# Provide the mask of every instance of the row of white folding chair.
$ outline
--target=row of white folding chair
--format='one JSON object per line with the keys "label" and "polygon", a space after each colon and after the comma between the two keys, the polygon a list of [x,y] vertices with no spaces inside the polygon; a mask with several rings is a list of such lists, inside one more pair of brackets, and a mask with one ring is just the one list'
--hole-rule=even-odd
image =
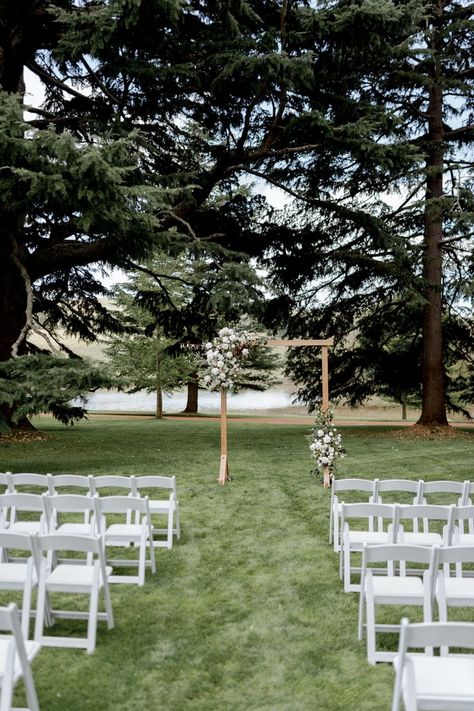
{"label": "row of white folding chair", "polygon": [[[110,582],[133,583],[143,586],[145,581],[145,570],[148,565],[154,574],[156,570],[155,549],[148,498],[129,496],[103,497],[68,494],[63,495],[13,494],[0,495],[0,511],[11,510],[8,522],[4,520],[0,529],[19,533],[38,534],[51,533],[85,535],[103,534],[106,547],[128,546],[132,545],[138,548],[138,560],[110,559],[114,566],[123,567],[138,567],[137,576],[111,576]],[[89,514],[88,522],[62,522],[61,516],[65,513],[74,513]],[[35,521],[18,519],[18,512],[35,512],[40,515]],[[115,515],[125,515],[125,523],[108,523],[107,516]]]}
{"label": "row of white folding chair", "polygon": [[[0,561],[0,590],[16,590],[23,593],[22,599],[21,629],[25,639],[29,638],[32,592],[37,589],[36,620],[34,637],[37,642],[45,646],[75,647],[84,648],[91,654],[95,649],[97,620],[106,620],[110,629],[114,626],[113,616],[108,584],[112,570],[106,563],[103,538],[99,536],[52,534],[38,535],[17,534],[6,531],[0,533],[0,544],[3,550],[13,550],[25,552],[27,556],[22,562]],[[56,618],[88,620],[87,638],[50,636],[44,634],[44,625],[51,626]],[[50,597],[52,593],[80,593],[89,595],[89,612],[56,609],[52,607]],[[87,559],[79,566],[69,559],[61,559],[57,554],[64,551],[86,554]],[[99,595],[102,590],[105,602],[105,612],[98,612]]]}
{"label": "row of white folding chair", "polygon": [[[410,624],[407,618],[401,620],[400,636],[398,654],[394,660],[395,680],[392,701],[392,711],[399,711],[402,699],[406,711],[472,711],[474,707],[474,657],[472,653],[463,655],[447,654],[445,650],[450,647],[474,650],[474,624],[454,622],[448,623],[426,623]],[[410,649],[424,648],[430,650],[434,647],[440,648],[440,656],[435,656],[409,653]]]}
{"label": "row of white folding chair", "polygon": [[0,630],[9,634],[0,636],[0,711],[14,711],[12,706],[14,687],[19,680],[23,679],[29,709],[24,711],[39,711],[39,705],[30,664],[40,651],[40,646],[38,642],[25,640],[22,635],[17,608],[13,602],[6,607],[0,607]]}
{"label": "row of white folding chair", "polygon": [[[353,492],[365,494],[369,503],[384,503],[384,495],[391,493],[401,494],[405,493],[412,497],[412,504],[428,504],[426,497],[435,494],[448,494],[456,497],[454,502],[450,501],[445,503],[456,503],[461,506],[469,505],[474,491],[474,482],[466,481],[455,481],[443,480],[427,482],[423,480],[390,479],[384,480],[374,480],[356,479],[347,479],[333,480],[331,494],[329,530],[329,541],[333,543],[335,551],[339,551],[340,541],[340,518],[342,509],[341,492]],[[372,531],[374,524],[372,520],[370,526]],[[474,528],[470,532],[474,534]]]}
{"label": "row of white folding chair", "polygon": [[[467,543],[465,534],[454,533],[456,520],[465,520],[470,516],[474,517],[474,507],[443,506],[422,504],[423,505],[375,504],[367,503],[365,504],[342,504],[341,514],[342,536],[342,544],[340,552],[340,576],[344,581],[344,591],[349,592],[360,591],[360,585],[351,583],[351,573],[360,571],[360,567],[351,567],[351,552],[362,552],[364,543],[371,545],[395,543],[403,543],[426,546],[439,545],[451,545],[456,534],[456,543]],[[350,527],[349,520],[368,520],[366,528],[361,531]],[[384,528],[371,529],[370,522],[375,519],[386,523]],[[430,530],[429,524],[436,521],[443,525],[443,532]],[[418,520],[423,520],[425,525],[423,531],[418,530]],[[404,522],[411,522],[412,530],[406,530]]]}
{"label": "row of white folding chair", "polygon": [[105,489],[124,490],[128,495],[141,496],[143,491],[155,489],[160,491],[167,490],[171,491],[168,498],[160,499],[153,498],[149,499],[150,514],[155,515],[164,515],[168,518],[166,528],[154,528],[154,533],[167,536],[165,540],[156,540],[154,545],[171,549],[173,544],[173,537],[180,538],[179,504],[177,494],[176,476],[168,477],[154,475],[138,476],[105,475],[100,476],[69,474],[56,475],[32,473],[15,473],[7,472],[0,475],[0,485],[5,484],[7,493],[18,493],[21,486],[36,487],[42,489],[44,493],[54,494],[64,487],[71,488],[78,488],[91,495],[98,494]]}
{"label": "row of white folding chair", "polygon": [[[439,548],[438,546],[428,547],[399,544],[372,546],[364,545],[363,554],[359,606],[358,639],[362,640],[364,624],[364,610],[366,611],[367,653],[369,663],[374,664],[379,661],[391,661],[395,657],[395,652],[379,651],[376,647],[376,635],[378,631],[398,632],[400,625],[384,624],[376,624],[376,605],[408,605],[423,606],[423,622],[431,622],[433,618],[433,608],[436,601],[440,622],[446,622],[448,618],[448,607],[474,607],[474,578],[463,575],[463,564],[474,565],[474,546],[468,546]],[[376,563],[383,563],[388,565],[388,576],[373,576],[370,565]],[[415,577],[406,575],[406,563],[424,564],[425,568]],[[451,576],[452,565],[455,565],[455,575]]]}

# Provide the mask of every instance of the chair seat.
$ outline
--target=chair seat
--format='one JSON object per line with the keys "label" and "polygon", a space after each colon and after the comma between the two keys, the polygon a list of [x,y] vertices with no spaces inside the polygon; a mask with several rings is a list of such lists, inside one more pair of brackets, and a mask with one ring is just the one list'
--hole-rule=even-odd
{"label": "chair seat", "polygon": [[139,540],[142,534],[142,526],[139,524],[112,524],[106,529],[105,535],[106,541],[110,538],[118,539],[119,538],[130,540],[131,538]]}
{"label": "chair seat", "polygon": [[43,526],[42,522],[36,521],[18,521],[9,524],[8,531],[18,533],[26,533],[32,535],[36,533],[41,533],[43,530]]}
{"label": "chair seat", "polygon": [[[421,710],[438,708],[441,710],[447,707],[441,703],[438,707],[428,703],[436,700],[440,702],[449,694],[450,704],[452,699],[460,702],[459,708],[466,709],[474,708],[474,659],[459,657],[435,657],[407,655],[413,663],[417,701],[417,708]],[[398,667],[398,656],[394,661],[394,666]],[[449,705],[450,709],[457,708],[453,705]],[[463,705],[468,703],[473,705]]]}
{"label": "chair seat", "polygon": [[399,596],[400,598],[413,597],[418,597],[423,598],[424,594],[424,585],[420,578],[413,576],[408,577],[402,576],[372,576],[372,583],[375,599],[379,596],[395,598]]}
{"label": "chair seat", "polygon": [[371,544],[382,544],[390,542],[389,535],[387,532],[383,532],[373,531],[375,532],[351,530],[349,534],[349,541],[352,549],[356,546],[362,547],[364,543]]}
{"label": "chair seat", "polygon": [[[0,585],[12,585],[16,584],[22,588],[25,585],[27,573],[26,559],[24,563],[14,563],[6,562],[0,563]],[[33,584],[36,584],[37,578],[34,568],[32,571],[32,580]]]}
{"label": "chair seat", "polygon": [[443,539],[441,535],[437,533],[425,533],[421,532],[417,533],[411,532],[405,532],[402,537],[402,541],[407,544],[414,545],[428,546],[437,545],[443,545]]}
{"label": "chair seat", "polygon": [[[65,564],[60,564],[48,575],[46,583],[48,589],[52,590],[54,588],[57,592],[62,588],[69,590],[72,586],[75,588],[82,588],[86,591],[90,591],[93,581],[93,566],[85,566]],[[111,575],[112,568],[107,565],[106,570],[107,575]]]}
{"label": "chair seat", "polygon": [[474,545],[474,535],[472,534],[461,534],[463,533],[459,534],[459,544],[464,546],[465,545]]}
{"label": "chair seat", "polygon": [[175,509],[175,502],[169,501],[171,500],[149,500],[149,507],[150,513],[168,513],[170,509]]}
{"label": "chair seat", "polygon": [[474,603],[474,578],[465,578],[447,577],[443,580],[446,596],[448,599],[453,598],[464,598],[470,600]]}
{"label": "chair seat", "polygon": [[[2,636],[0,638],[0,678],[3,678],[5,671],[5,666],[7,657],[7,653],[10,641],[13,640],[11,636]],[[40,644],[34,641],[25,640],[24,643],[26,653],[28,661],[31,662],[36,656],[40,650]],[[15,654],[14,675],[14,683],[22,676],[22,670],[18,654]]]}
{"label": "chair seat", "polygon": [[73,522],[69,523],[61,524],[54,532],[59,534],[70,535],[83,535],[87,536],[91,535],[91,528],[90,524],[86,523],[74,523]]}

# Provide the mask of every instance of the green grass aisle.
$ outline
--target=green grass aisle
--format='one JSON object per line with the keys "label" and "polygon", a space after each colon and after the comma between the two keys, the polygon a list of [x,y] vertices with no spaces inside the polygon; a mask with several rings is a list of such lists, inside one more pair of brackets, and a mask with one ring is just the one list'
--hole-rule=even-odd
{"label": "green grass aisle", "polygon": [[[67,430],[45,419],[39,425],[53,437],[50,441],[0,445],[0,470],[95,474],[177,474],[183,537],[173,551],[157,550],[158,572],[154,578],[148,573],[145,587],[111,586],[116,626],[110,633],[99,623],[97,650],[91,657],[78,650],[44,649],[33,665],[41,707],[46,711],[155,711],[200,711],[254,709],[269,711],[381,711],[390,707],[393,674],[389,665],[367,666],[364,646],[356,640],[357,595],[344,595],[338,578],[337,561],[327,542],[329,496],[309,474],[311,464],[302,426],[232,423],[228,433],[232,482],[224,487],[216,485],[219,463],[219,432],[217,423],[209,421],[89,421]],[[342,431],[349,456],[342,463],[341,474],[359,476],[395,476],[435,478],[468,478],[472,436],[440,441],[399,441],[380,429],[349,429]],[[3,592],[0,598],[2,604],[10,597]]]}

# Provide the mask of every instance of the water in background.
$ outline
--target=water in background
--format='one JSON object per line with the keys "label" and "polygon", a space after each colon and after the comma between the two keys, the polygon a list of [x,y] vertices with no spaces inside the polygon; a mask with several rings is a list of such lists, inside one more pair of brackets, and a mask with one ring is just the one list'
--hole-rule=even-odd
{"label": "water in background", "polygon": [[[113,391],[98,391],[89,395],[86,406],[89,411],[120,412],[155,412],[156,395],[141,391],[131,394]],[[274,389],[263,392],[243,391],[235,395],[228,394],[228,410],[234,412],[252,410],[268,410],[298,407],[298,403],[293,403],[294,397],[291,393],[281,390]],[[199,390],[199,413],[218,413],[220,409],[220,393],[203,391]],[[170,413],[183,411],[186,404],[186,391],[163,395],[163,405],[164,411]]]}

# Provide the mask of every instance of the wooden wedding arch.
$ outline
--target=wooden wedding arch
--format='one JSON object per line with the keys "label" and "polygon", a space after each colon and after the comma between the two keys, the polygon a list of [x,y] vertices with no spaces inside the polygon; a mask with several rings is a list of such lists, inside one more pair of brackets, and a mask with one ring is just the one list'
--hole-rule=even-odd
{"label": "wooden wedding arch", "polygon": [[[270,339],[266,341],[265,345],[269,347],[303,347],[312,346],[321,348],[322,378],[322,402],[321,407],[324,412],[329,408],[329,378],[328,349],[335,343],[333,338],[326,339]],[[220,413],[221,429],[221,447],[220,466],[218,482],[223,485],[230,480],[228,461],[227,415],[227,389],[221,389],[221,409]],[[324,467],[323,476],[323,486],[327,489],[330,485],[330,475],[328,467]]]}

